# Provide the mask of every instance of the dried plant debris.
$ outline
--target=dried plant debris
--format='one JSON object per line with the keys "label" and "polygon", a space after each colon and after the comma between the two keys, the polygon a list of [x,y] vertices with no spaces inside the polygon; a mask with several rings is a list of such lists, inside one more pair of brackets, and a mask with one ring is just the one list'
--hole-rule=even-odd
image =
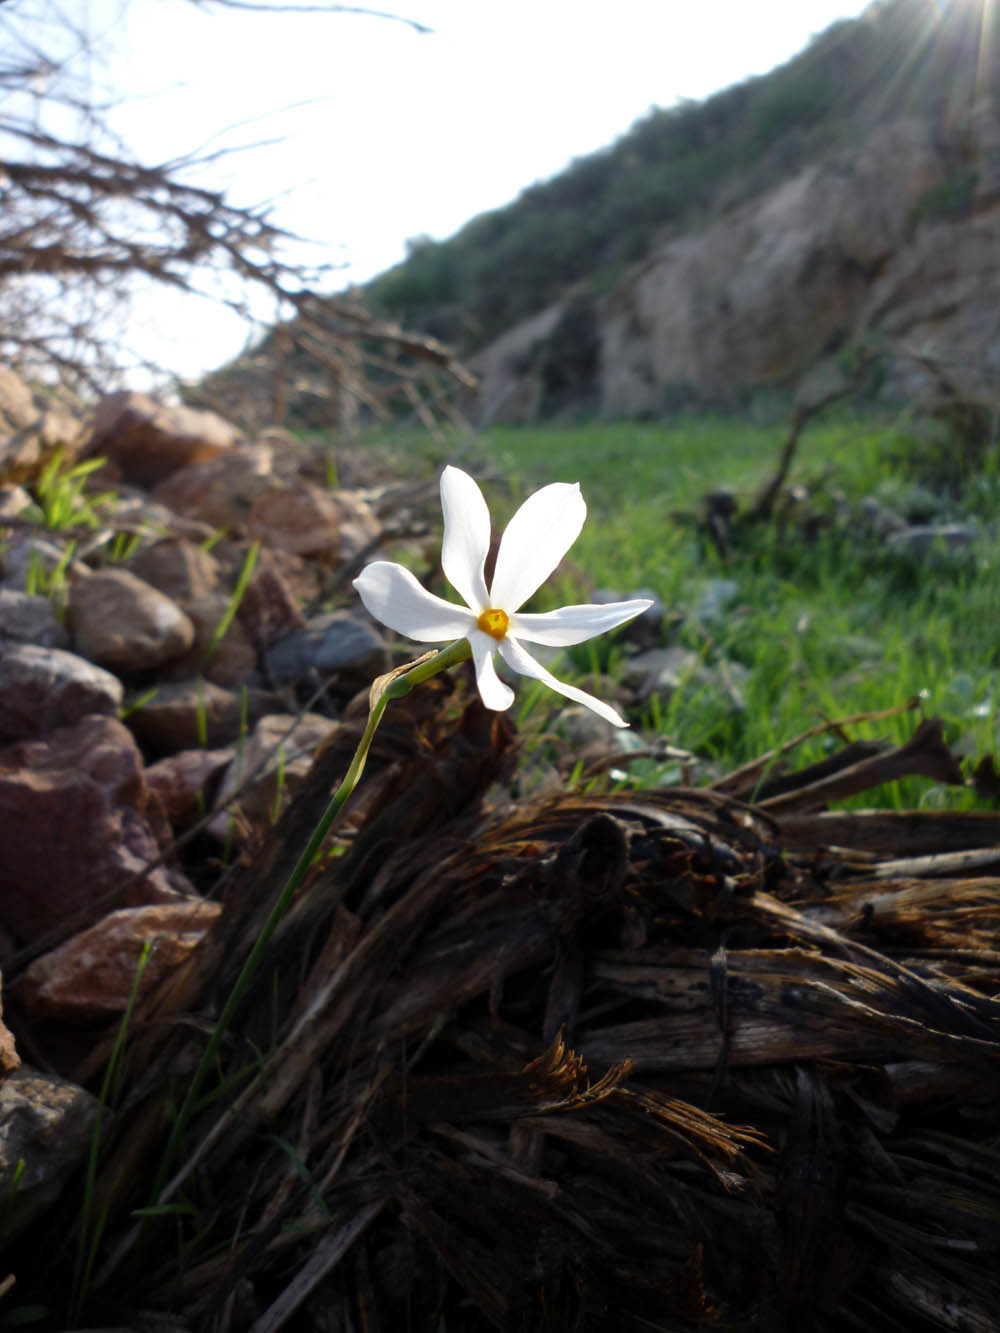
{"label": "dried plant debris", "polygon": [[[708,788],[557,797],[511,806],[496,796],[514,750],[507,724],[440,684],[394,710],[372,754],[367,792],[279,931],[257,984],[224,1048],[223,1093],[207,1100],[172,1179],[145,1217],[170,1111],[259,924],[351,750],[345,734],[321,756],[266,847],[227,888],[223,914],[199,952],[137,1017],[126,1084],[104,1149],[92,1215],[106,1216],[104,1239],[83,1306],[88,1324],[221,1330],[680,1330],[703,1326],[772,1330],[1000,1329],[1000,950],[1000,815],[826,811],[826,800],[893,772],[944,771],[953,763],[931,722],[898,751],[852,751],[822,772],[787,773],[752,806],[743,802],[767,766]],[[74,1215],[53,1214],[11,1266],[23,1291],[41,1290],[70,1258]]]}

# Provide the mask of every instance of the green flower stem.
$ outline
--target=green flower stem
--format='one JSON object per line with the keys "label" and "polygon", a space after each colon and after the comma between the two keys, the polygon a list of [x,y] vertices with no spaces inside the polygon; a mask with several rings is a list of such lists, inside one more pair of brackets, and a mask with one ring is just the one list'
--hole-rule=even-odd
{"label": "green flower stem", "polygon": [[223,1038],[229,1027],[278,925],[288,910],[302,882],[336,819],[361,777],[374,736],[388,703],[404,697],[416,686],[471,657],[468,639],[462,639],[444,649],[425,656],[376,680],[370,694],[370,712],[364,732],[344,778],[317,824],[274,905],[230,993],[192,1078],[184,1100],[176,1115],[154,1188],[154,1202],[158,1202],[209,1073],[217,1058]]}

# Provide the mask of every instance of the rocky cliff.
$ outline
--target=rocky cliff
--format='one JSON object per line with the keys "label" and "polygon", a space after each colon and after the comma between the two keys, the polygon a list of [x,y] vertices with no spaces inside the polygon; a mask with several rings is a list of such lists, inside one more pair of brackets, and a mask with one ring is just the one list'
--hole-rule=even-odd
{"label": "rocky cliff", "polygon": [[587,408],[608,417],[657,414],[676,402],[721,402],[763,385],[791,384],[818,361],[861,338],[877,350],[887,393],[919,398],[946,390],[979,402],[995,400],[1000,389],[1000,121],[994,102],[984,98],[969,116],[951,117],[946,105],[926,117],[907,116],[879,126],[856,148],[835,153],[696,230],[666,235],[651,253],[602,296],[587,296],[581,288],[514,327],[471,360],[482,386],[474,412],[481,424]]}

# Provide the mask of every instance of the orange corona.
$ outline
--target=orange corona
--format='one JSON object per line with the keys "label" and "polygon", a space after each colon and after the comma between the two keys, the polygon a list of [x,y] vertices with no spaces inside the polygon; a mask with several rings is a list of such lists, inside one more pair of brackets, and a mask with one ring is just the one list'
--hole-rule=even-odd
{"label": "orange corona", "polygon": [[509,627],[509,618],[506,612],[500,609],[487,609],[480,614],[477,621],[478,628],[498,641],[503,639],[506,635]]}

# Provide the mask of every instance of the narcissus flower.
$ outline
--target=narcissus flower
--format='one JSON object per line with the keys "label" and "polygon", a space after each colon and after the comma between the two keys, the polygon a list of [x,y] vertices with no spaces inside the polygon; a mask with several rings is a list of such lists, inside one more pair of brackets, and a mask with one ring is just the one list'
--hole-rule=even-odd
{"label": "narcissus flower", "polygon": [[509,709],[515,694],[498,676],[493,662],[496,654],[516,673],[539,680],[564,696],[585,705],[616,726],[628,726],[614,709],[586,692],[556,679],[524,649],[523,642],[559,647],[580,643],[625,623],[651,606],[649,600],[637,599],[603,605],[576,605],[541,614],[522,614],[519,609],[555,569],[578,536],[586,516],[586,506],[578,485],[558,483],[546,486],[527,499],[512,518],[500,542],[491,589],[487,590],[484,570],[492,533],[487,504],[475,480],[452,465],[444,470],[440,486],[444,523],[442,566],[447,579],[467,603],[464,607],[444,600],[426,591],[406,568],[383,560],[368,565],[353,583],[368,611],[389,628],[416,641],[430,643],[469,640],[478,688],[485,706],[495,710]]}

